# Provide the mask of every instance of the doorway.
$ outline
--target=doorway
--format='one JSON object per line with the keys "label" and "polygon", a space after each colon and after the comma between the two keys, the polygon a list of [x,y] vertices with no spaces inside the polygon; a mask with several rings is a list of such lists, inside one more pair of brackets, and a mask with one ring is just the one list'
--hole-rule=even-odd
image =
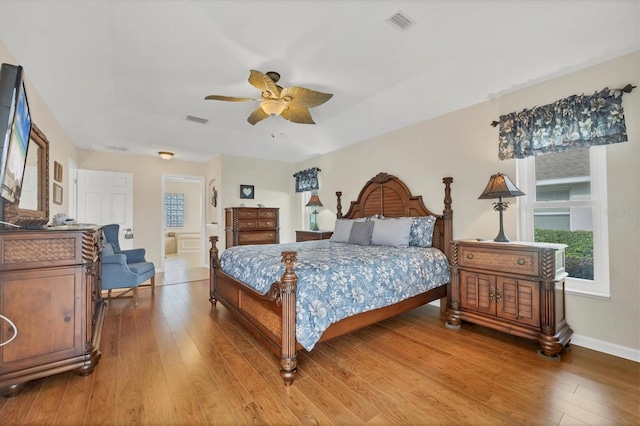
{"label": "doorway", "polygon": [[204,178],[200,177],[177,175],[162,175],[162,192],[163,196],[161,233],[162,237],[162,270],[164,271],[163,284],[175,284],[183,282],[199,280],[208,278],[208,274],[205,245],[204,203]]}

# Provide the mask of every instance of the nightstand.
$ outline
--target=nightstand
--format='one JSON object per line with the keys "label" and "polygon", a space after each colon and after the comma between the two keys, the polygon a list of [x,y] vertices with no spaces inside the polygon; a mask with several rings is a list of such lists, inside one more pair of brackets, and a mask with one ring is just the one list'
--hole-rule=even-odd
{"label": "nightstand", "polygon": [[331,231],[326,231],[318,230],[320,231],[304,230],[297,230],[296,233],[296,242],[301,242],[305,241],[318,240],[329,239],[333,232]]}
{"label": "nightstand", "polygon": [[463,240],[451,242],[451,289],[447,313],[447,326],[458,329],[462,320],[467,321],[515,335],[538,341],[541,355],[557,358],[573,333],[565,318],[564,281],[567,274],[564,269],[564,245],[558,244],[515,242],[499,243],[491,241]]}

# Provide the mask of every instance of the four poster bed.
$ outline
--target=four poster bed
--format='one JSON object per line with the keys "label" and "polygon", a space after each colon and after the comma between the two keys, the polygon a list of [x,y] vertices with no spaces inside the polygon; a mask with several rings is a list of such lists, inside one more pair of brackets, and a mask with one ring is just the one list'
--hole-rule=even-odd
{"label": "four poster bed", "polygon": [[[293,382],[297,369],[296,350],[301,349],[311,350],[315,344],[356,330],[441,298],[441,313],[446,308],[447,285],[450,281],[448,262],[449,246],[452,236],[452,215],[450,189],[453,178],[444,177],[444,208],[441,216],[427,209],[420,196],[413,196],[401,180],[386,173],[379,173],[365,184],[346,214],[342,215],[341,192],[337,192],[337,216],[336,229],[331,240],[313,241],[298,243],[231,247],[218,257],[217,236],[210,237],[210,300],[214,306],[218,300],[272,352],[280,356],[280,373],[287,386]],[[410,222],[412,243],[388,246],[354,242],[352,231],[349,241],[338,242],[338,225],[379,229],[378,235],[371,236],[373,244],[385,228],[398,226]],[[416,227],[428,221],[434,232],[426,240],[414,239]],[[354,225],[374,220],[375,225]]]}

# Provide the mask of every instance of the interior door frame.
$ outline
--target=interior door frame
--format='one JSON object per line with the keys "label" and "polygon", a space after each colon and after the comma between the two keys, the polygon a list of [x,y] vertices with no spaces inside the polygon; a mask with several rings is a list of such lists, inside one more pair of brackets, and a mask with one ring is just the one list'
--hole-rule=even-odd
{"label": "interior door frame", "polygon": [[164,220],[165,214],[164,196],[165,192],[165,185],[168,180],[181,181],[188,183],[199,184],[200,204],[199,208],[200,214],[200,250],[199,254],[200,262],[200,267],[208,267],[208,261],[206,247],[206,222],[205,183],[205,178],[201,176],[197,176],[173,174],[161,174],[161,195],[160,200],[161,222],[160,230],[161,238],[161,266],[161,271],[165,271],[165,224]]}

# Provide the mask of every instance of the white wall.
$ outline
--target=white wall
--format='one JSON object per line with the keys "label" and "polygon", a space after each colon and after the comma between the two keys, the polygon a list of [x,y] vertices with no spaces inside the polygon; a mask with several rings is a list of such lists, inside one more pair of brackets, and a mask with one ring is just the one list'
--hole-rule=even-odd
{"label": "white wall", "polygon": [[[279,208],[280,238],[281,243],[291,242],[295,241],[295,233],[292,226],[294,206],[294,180],[293,175],[295,168],[293,164],[284,162],[253,159],[223,155],[221,161],[222,179],[221,192],[219,189],[219,197],[222,203],[220,242],[217,247],[222,250],[225,246],[224,227],[224,208],[238,206],[242,203],[247,207],[255,207],[259,204],[263,204],[267,207],[274,207]],[[254,199],[240,199],[240,185],[254,185]]]}

